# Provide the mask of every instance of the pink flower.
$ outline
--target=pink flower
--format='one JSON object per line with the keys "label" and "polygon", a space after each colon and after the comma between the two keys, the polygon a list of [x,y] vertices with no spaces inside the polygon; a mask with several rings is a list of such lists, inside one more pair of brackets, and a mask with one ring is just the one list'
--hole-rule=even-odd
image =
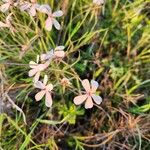
{"label": "pink flower", "polygon": [[44,77],[44,81],[43,82],[39,81],[38,80],[35,84],[35,87],[41,89],[41,91],[36,94],[35,97],[36,101],[38,101],[42,99],[44,95],[46,96],[45,100],[45,104],[47,107],[51,107],[52,105],[52,101],[51,92],[53,88],[53,85],[51,84],[46,85],[48,80],[48,78],[46,74]]}
{"label": "pink flower", "polygon": [[93,100],[96,104],[100,104],[102,102],[102,98],[99,96],[95,94],[97,89],[99,85],[97,81],[91,80],[91,87],[89,81],[90,80],[84,79],[82,82],[82,86],[83,86],[85,90],[85,94],[78,96],[75,97],[74,100],[73,100],[76,105],[80,105],[81,104],[85,101],[85,107],[86,109],[94,107],[93,106]]}
{"label": "pink flower", "polygon": [[65,57],[65,52],[63,51],[65,47],[63,46],[57,46],[53,51],[53,49],[48,52],[49,53],[43,54],[41,56],[41,60],[43,61],[48,60],[52,60],[54,57],[56,59],[61,58],[61,59]]}
{"label": "pink flower", "polygon": [[38,62],[30,61],[29,64],[30,68],[32,68],[29,72],[29,77],[35,76],[34,77],[34,82],[37,82],[38,81],[40,76],[40,72],[44,70],[49,66],[50,62],[48,60],[46,63],[42,64],[38,64],[39,60],[38,58],[37,61]]}
{"label": "pink flower", "polygon": [[5,3],[0,6],[0,11],[4,13],[9,10],[9,9],[13,3],[13,1],[11,0],[1,0]]}
{"label": "pink flower", "polygon": [[61,78],[61,83],[63,86],[67,86],[71,84],[69,80],[70,79],[64,78],[62,80]]}
{"label": "pink flower", "polygon": [[52,12],[52,11],[49,5],[41,5],[38,9],[39,11],[48,15],[48,17],[45,22],[45,26],[46,30],[51,31],[52,27],[53,24],[54,26],[57,30],[61,30],[59,29],[61,28],[59,22],[54,18],[59,17],[61,17],[63,14],[64,13],[60,10],[53,13]]}
{"label": "pink flower", "polygon": [[21,3],[20,10],[23,11],[27,11],[30,15],[31,16],[35,16],[36,15],[36,11],[39,6],[40,5],[36,3],[36,0],[31,0],[31,4],[30,2],[26,2],[26,1]]}
{"label": "pink flower", "polygon": [[99,5],[100,5],[104,4],[104,0],[93,0],[93,3]]}

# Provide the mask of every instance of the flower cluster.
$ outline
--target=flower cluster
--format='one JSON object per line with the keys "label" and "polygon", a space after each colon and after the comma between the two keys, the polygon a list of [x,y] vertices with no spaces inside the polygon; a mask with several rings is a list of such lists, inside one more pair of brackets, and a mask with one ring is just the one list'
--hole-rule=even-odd
{"label": "flower cluster", "polygon": [[[33,79],[34,87],[40,89],[40,90],[35,96],[36,101],[37,101],[41,100],[45,95],[45,104],[48,108],[52,106],[52,91],[54,87],[54,85],[50,83],[51,84],[46,83],[48,82],[48,76],[44,74],[44,78],[43,81],[40,81],[41,76],[41,72],[46,70],[49,66],[53,60],[58,60],[54,62],[56,62],[61,61],[65,56],[64,46],[58,46],[53,49],[52,49],[48,52],[37,56],[37,58],[36,62],[32,61],[29,62],[29,67],[32,69],[28,72],[29,77],[33,77]],[[0,7],[0,11],[4,13],[10,10],[14,7],[16,7],[20,9],[20,11],[25,11],[32,17],[36,16],[38,12],[45,14],[47,17],[45,21],[45,28],[47,31],[51,31],[53,26],[58,30],[62,29],[59,23],[56,19],[56,17],[61,17],[64,13],[60,10],[53,12],[52,11],[51,7],[47,4],[38,4],[36,0],[24,1],[19,1],[15,2],[12,0],[1,0],[4,2],[3,3]],[[81,83],[84,88],[86,90],[81,92],[83,93],[73,99],[73,102],[77,105],[81,105],[79,104],[85,103],[85,109],[92,108],[94,104],[94,102],[99,105],[102,101],[102,98],[98,95],[96,93],[96,89],[97,91],[99,85],[97,81],[91,80],[91,85],[88,79],[85,79],[81,81]],[[13,33],[15,30],[12,24],[12,13],[10,13],[6,18],[6,19],[5,23],[0,21],[0,28],[9,28]],[[64,87],[72,85],[71,84],[70,80],[65,77],[59,82]],[[103,3],[103,0],[93,0],[94,5],[95,4],[100,5]]]}
{"label": "flower cluster", "polygon": [[[45,29],[49,31],[51,31],[53,24],[54,26],[57,30],[59,30],[61,29],[61,27],[59,23],[56,19],[56,17],[61,17],[63,14],[64,13],[60,10],[53,12],[52,11],[51,7],[47,4],[38,4],[36,0],[30,0],[30,2],[26,1],[21,1],[13,2],[13,0],[3,0],[4,4],[3,3],[0,7],[0,11],[4,13],[8,11],[13,7],[16,7],[20,9],[20,11],[25,11],[32,17],[36,16],[37,12],[39,12],[47,15],[48,16],[45,22]],[[8,27],[7,23],[5,26],[3,25],[0,26],[1,27]]]}
{"label": "flower cluster", "polygon": [[[50,84],[47,85],[48,80],[48,76],[46,75],[45,74],[43,82],[39,81],[40,76],[40,72],[45,70],[46,69],[47,69],[50,64],[51,61],[55,59],[62,59],[65,57],[64,46],[57,46],[56,48],[51,50],[45,54],[41,54],[40,56],[37,56],[37,61],[35,62],[31,61],[29,64],[29,65],[31,69],[29,72],[29,77],[34,76],[34,86],[39,89],[42,90],[36,94],[35,97],[36,101],[37,101],[41,100],[44,96],[45,94],[45,104],[47,107],[51,107],[52,103],[52,99],[51,92],[53,90],[53,86],[54,85]],[[91,86],[88,79],[85,79],[81,81],[83,88],[84,86],[85,91],[83,91],[83,94],[75,97],[74,100],[73,100],[76,105],[79,105],[85,102],[85,109],[92,108],[95,101],[96,104],[100,104],[102,102],[102,98],[98,95],[97,96],[96,91],[99,85],[97,81],[91,80]],[[71,84],[71,83],[68,78],[63,78],[60,83],[62,84],[60,85],[67,86]],[[44,63],[39,63],[39,61],[43,62]]]}

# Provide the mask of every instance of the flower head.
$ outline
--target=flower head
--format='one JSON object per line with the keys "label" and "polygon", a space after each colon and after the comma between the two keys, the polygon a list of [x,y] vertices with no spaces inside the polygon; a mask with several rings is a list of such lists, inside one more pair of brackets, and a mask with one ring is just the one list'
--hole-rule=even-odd
{"label": "flower head", "polygon": [[0,11],[4,13],[9,10],[10,7],[12,6],[13,2],[12,0],[1,0],[5,3],[0,6]]}
{"label": "flower head", "polygon": [[86,109],[94,107],[93,106],[93,100],[96,104],[100,104],[102,102],[102,98],[99,96],[95,94],[97,89],[99,85],[97,81],[91,80],[91,84],[90,86],[89,80],[85,79],[82,81],[82,86],[83,86],[85,90],[85,94],[78,96],[75,97],[74,100],[73,100],[76,105],[79,105],[83,103],[84,101],[85,103],[85,107]]}
{"label": "flower head", "polygon": [[52,60],[53,58],[56,59],[61,58],[61,59],[65,57],[65,52],[63,51],[65,47],[63,46],[57,46],[56,48],[49,51],[48,53],[44,54],[41,55],[41,60],[43,61],[48,60]]}
{"label": "flower head", "polygon": [[38,81],[40,76],[40,72],[44,70],[49,66],[50,62],[48,61],[43,64],[38,64],[39,60],[38,56],[37,58],[37,62],[31,61],[30,60],[29,65],[31,69],[29,72],[29,77],[35,76],[34,77],[34,82],[37,82]]}
{"label": "flower head", "polygon": [[36,15],[36,11],[39,6],[40,5],[36,3],[36,0],[31,0],[31,2],[27,2],[25,1],[20,4],[20,10],[23,11],[27,11],[30,15],[31,16],[35,16]]}
{"label": "flower head", "polygon": [[54,18],[59,17],[61,17],[63,14],[64,13],[60,10],[53,13],[52,12],[51,7],[48,5],[42,5],[38,7],[38,11],[39,11],[48,15],[48,17],[45,22],[45,29],[49,31],[51,31],[53,24],[54,26],[57,30],[61,30],[59,29],[61,28],[59,22]]}
{"label": "flower head", "polygon": [[104,0],[93,0],[93,3],[97,5],[101,5],[104,4]]}
{"label": "flower head", "polygon": [[71,84],[69,80],[70,79],[64,78],[62,80],[61,78],[61,83],[63,86],[67,86]]}
{"label": "flower head", "polygon": [[39,81],[36,82],[34,86],[37,88],[41,89],[41,91],[36,94],[35,97],[36,101],[38,101],[42,99],[45,94],[45,104],[47,107],[51,107],[52,103],[51,90],[52,92],[53,86],[54,85],[50,84],[47,85],[48,78],[46,74],[44,77],[44,81],[43,82]]}

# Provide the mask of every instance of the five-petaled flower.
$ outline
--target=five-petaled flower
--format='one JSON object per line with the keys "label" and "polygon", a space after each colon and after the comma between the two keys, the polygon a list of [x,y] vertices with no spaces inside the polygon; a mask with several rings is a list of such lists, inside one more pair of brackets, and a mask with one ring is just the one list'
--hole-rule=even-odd
{"label": "five-petaled flower", "polygon": [[36,11],[37,9],[40,5],[36,3],[36,0],[31,0],[31,4],[30,2],[27,2],[25,1],[20,4],[20,10],[23,11],[27,11],[30,15],[31,16],[35,17],[34,16],[36,15]]}
{"label": "five-petaled flower", "polygon": [[32,68],[29,72],[29,77],[35,76],[34,77],[34,82],[37,82],[38,81],[40,76],[40,72],[44,70],[49,66],[50,62],[48,61],[47,61],[43,64],[37,64],[39,63],[39,59],[37,56],[37,62],[31,61],[29,63],[30,68]]}
{"label": "five-petaled flower", "polygon": [[[52,106],[52,99],[51,92],[53,89],[53,85],[51,84],[47,84],[48,80],[47,74],[46,76],[45,74],[43,82],[39,81],[41,71],[44,71],[49,65],[51,60],[54,59],[58,60],[63,58],[65,57],[64,46],[58,46],[54,49],[53,49],[46,53],[40,56],[42,62],[43,61],[45,62],[39,63],[39,55],[36,62],[32,61],[30,61],[29,65],[31,69],[29,72],[29,77],[34,76],[34,86],[39,89],[41,90],[35,96],[36,101],[37,101],[41,100],[45,95],[45,104],[48,108]],[[30,0],[30,2],[25,1],[23,2],[18,2],[14,3],[13,0],[1,0],[5,3],[0,6],[0,11],[5,12],[9,10],[11,6],[18,6],[18,3],[21,11],[26,11],[31,15],[29,16],[34,16],[36,15],[36,11],[39,11],[47,15],[48,15],[48,17],[45,22],[45,26],[46,30],[51,31],[53,25],[58,30],[62,29],[59,23],[56,19],[56,17],[61,17],[64,13],[60,10],[53,13],[50,6],[46,4],[42,5],[36,4],[37,0]],[[86,109],[91,108],[93,107],[94,103],[99,104],[102,102],[102,98],[98,95],[96,95],[96,91],[99,85],[97,81],[91,80],[91,86],[89,80],[85,79],[81,82],[85,90],[84,94],[77,96],[73,100],[76,105],[79,105],[85,102],[85,107]],[[14,29],[11,23],[11,17],[12,13],[6,17],[6,21],[4,22],[0,22],[0,28],[9,28],[13,33]],[[69,80],[70,79],[64,78],[60,81],[63,86],[68,86],[71,84]],[[102,5],[104,2],[104,0],[93,0],[93,3],[98,5]]]}
{"label": "five-petaled flower", "polygon": [[35,87],[41,89],[41,91],[36,94],[35,97],[36,101],[38,101],[42,99],[45,94],[45,104],[47,107],[51,107],[52,105],[52,99],[51,92],[53,88],[53,86],[54,85],[50,84],[47,85],[48,78],[46,74],[44,77],[44,81],[42,83],[41,81],[37,81],[34,85]]}
{"label": "five-petaled flower", "polygon": [[63,51],[65,47],[63,46],[57,46],[56,48],[51,50],[45,54],[41,54],[41,56],[40,56],[42,61],[48,60],[52,60],[53,58],[56,59],[61,59],[65,57],[65,52]]}
{"label": "five-petaled flower", "polygon": [[73,100],[76,105],[80,105],[81,104],[85,101],[85,107],[86,109],[94,107],[93,106],[93,100],[96,104],[100,104],[102,102],[102,98],[99,96],[95,94],[97,89],[99,85],[97,81],[91,80],[91,87],[89,81],[90,80],[84,79],[82,82],[82,86],[83,86],[86,92],[85,93],[85,94],[78,96],[75,97],[74,100]]}
{"label": "five-petaled flower", "polygon": [[57,17],[61,17],[63,14],[64,13],[60,10],[53,13],[52,12],[51,7],[49,5],[45,4],[43,5],[42,5],[38,7],[38,11],[39,11],[48,15],[48,17],[45,22],[45,29],[49,31],[51,31],[52,27],[53,24],[54,26],[57,30],[60,30],[61,27],[59,23],[55,18]]}

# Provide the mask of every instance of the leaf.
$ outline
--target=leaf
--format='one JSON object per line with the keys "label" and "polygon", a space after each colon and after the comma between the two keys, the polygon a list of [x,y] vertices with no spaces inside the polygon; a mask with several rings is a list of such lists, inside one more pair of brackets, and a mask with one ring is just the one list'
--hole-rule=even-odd
{"label": "leaf", "polygon": [[131,112],[137,114],[145,113],[150,110],[150,104],[145,104],[147,105],[139,106],[141,107],[137,106],[130,109],[128,110]]}
{"label": "leaf", "polygon": [[30,142],[31,136],[31,134],[27,135],[29,136],[26,136],[25,140],[19,149],[20,150],[25,150],[25,149]]}

